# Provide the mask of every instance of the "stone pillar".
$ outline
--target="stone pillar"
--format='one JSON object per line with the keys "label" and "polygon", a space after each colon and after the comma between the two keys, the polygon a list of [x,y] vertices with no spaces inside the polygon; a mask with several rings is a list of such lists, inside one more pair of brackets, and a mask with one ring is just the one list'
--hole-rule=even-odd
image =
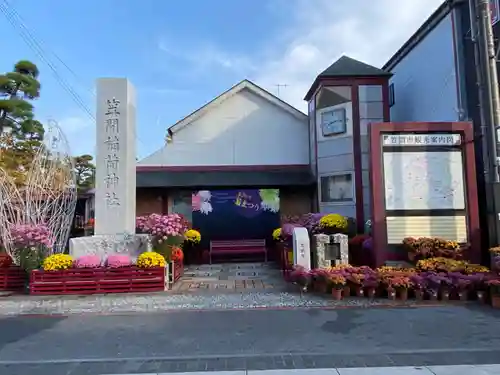
{"label": "stone pillar", "polygon": [[310,247],[310,241],[308,232],[306,228],[301,227],[297,227],[293,229],[293,247],[294,261],[295,265],[303,266],[306,270],[311,270]]}
{"label": "stone pillar", "polygon": [[349,255],[348,240],[348,236],[344,234],[334,234],[333,237],[333,242],[339,244],[340,254],[340,258],[339,262],[335,262],[338,264],[349,264]]}
{"label": "stone pillar", "polygon": [[136,235],[136,130],[136,103],[135,90],[126,78],[103,78],[97,80],[96,151],[96,188],[94,204],[95,214],[95,235],[91,237],[71,238],[70,243],[70,254],[76,258],[83,255],[92,254],[99,254],[103,262],[109,255],[118,253],[127,254],[135,258],[141,253],[151,249],[150,237],[144,234]]}
{"label": "stone pillar", "polygon": [[313,236],[314,245],[315,249],[315,255],[317,263],[317,268],[327,268],[331,266],[331,261],[326,259],[325,249],[326,245],[330,240],[328,235],[322,234],[318,234]]}
{"label": "stone pillar", "polygon": [[136,97],[134,88],[126,78],[103,78],[97,80],[96,153],[96,181],[95,204],[95,235],[114,235],[122,233],[135,234],[136,220]]}

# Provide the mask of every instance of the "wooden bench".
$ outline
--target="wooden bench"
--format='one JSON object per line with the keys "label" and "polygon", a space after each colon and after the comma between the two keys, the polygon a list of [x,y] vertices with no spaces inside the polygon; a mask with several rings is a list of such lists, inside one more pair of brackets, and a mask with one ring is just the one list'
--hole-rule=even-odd
{"label": "wooden bench", "polygon": [[267,262],[267,252],[266,243],[265,239],[254,239],[250,240],[244,240],[222,241],[210,241],[209,261],[211,265],[213,256],[222,255],[235,255],[258,254],[264,254],[264,261]]}

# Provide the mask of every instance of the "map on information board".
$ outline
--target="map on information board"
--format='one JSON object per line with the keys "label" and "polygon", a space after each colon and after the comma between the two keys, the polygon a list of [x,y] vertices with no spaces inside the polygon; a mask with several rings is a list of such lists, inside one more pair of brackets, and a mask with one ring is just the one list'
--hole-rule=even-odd
{"label": "map on information board", "polygon": [[465,195],[462,154],[458,151],[446,151],[442,152],[384,152],[383,158],[385,189],[386,210],[416,210],[465,209]]}

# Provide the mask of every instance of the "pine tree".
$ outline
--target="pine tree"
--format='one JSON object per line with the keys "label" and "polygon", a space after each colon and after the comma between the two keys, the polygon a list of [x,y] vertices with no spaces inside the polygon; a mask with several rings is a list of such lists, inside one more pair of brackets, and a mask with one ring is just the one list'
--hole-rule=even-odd
{"label": "pine tree", "polygon": [[38,80],[39,71],[36,65],[28,61],[19,61],[14,67],[13,71],[0,76],[0,166],[14,178],[16,184],[20,185],[24,184],[26,173],[37,151],[42,145],[44,133],[43,125],[38,121],[34,119],[33,106],[31,102],[40,96],[40,84]]}

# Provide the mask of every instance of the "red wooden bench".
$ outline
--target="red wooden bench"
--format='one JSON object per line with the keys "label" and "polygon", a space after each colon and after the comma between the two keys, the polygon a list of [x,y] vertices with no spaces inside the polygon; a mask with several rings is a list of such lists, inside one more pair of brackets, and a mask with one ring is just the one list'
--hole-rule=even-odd
{"label": "red wooden bench", "polygon": [[265,239],[254,239],[250,240],[243,240],[221,241],[210,241],[209,261],[211,265],[213,256],[224,255],[235,255],[258,254],[263,254],[265,262],[267,262],[267,252],[266,243]]}

